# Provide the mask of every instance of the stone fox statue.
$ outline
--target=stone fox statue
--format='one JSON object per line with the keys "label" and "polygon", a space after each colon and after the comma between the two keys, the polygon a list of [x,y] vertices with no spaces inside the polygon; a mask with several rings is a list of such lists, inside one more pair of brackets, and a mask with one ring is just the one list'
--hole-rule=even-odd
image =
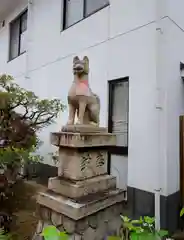
{"label": "stone fox statue", "polygon": [[73,68],[74,80],[68,94],[69,116],[67,124],[74,124],[75,119],[75,115],[77,112],[77,115],[78,119],[77,124],[92,124],[98,126],[99,124],[100,103],[100,99],[97,95],[93,93],[89,85],[88,77],[89,71],[89,61],[88,57],[85,56],[81,61],[77,55],[73,60]]}

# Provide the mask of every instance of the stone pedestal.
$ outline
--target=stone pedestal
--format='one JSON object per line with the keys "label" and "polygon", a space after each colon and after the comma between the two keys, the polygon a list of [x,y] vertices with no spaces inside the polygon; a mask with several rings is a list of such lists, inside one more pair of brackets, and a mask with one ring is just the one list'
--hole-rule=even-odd
{"label": "stone pedestal", "polygon": [[120,215],[122,211],[122,204],[125,197],[125,191],[116,188],[116,178],[107,174],[107,156],[108,148],[116,144],[116,139],[115,135],[108,133],[105,128],[101,128],[85,126],[65,126],[60,133],[51,133],[51,143],[59,148],[59,158],[58,177],[50,178],[48,184],[48,191],[43,193],[39,193],[37,198],[39,218],[40,218],[35,236],[36,239],[44,227],[48,225],[55,225],[61,231],[66,231],[69,235],[71,239],[100,240],[105,238],[106,236],[116,234],[119,230],[121,223]]}

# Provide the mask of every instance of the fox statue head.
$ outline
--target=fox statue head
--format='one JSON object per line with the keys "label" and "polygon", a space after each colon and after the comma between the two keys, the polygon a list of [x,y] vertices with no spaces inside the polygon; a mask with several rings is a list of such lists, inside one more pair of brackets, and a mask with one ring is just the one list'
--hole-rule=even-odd
{"label": "fox statue head", "polygon": [[81,61],[78,56],[75,56],[73,59],[73,71],[74,75],[78,75],[76,76],[80,77],[84,75],[88,75],[89,71],[89,60],[87,56],[85,56]]}

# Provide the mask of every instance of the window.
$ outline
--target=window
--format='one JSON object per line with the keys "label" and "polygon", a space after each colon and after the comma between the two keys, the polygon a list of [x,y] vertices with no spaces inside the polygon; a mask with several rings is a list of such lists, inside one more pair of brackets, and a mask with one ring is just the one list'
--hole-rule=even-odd
{"label": "window", "polygon": [[107,0],[86,0],[85,5],[85,12],[86,16],[87,16],[95,12],[99,9],[101,9],[106,6],[107,6],[109,1]]}
{"label": "window", "polygon": [[108,120],[109,124],[108,129],[109,127],[109,132],[115,133],[117,137],[117,143],[116,147],[113,148],[111,153],[127,155],[128,153],[128,125],[129,105],[129,85],[128,78],[123,78],[125,79],[121,79],[109,81],[109,118]]}
{"label": "window", "polygon": [[27,10],[12,22],[10,24],[10,45],[9,56],[9,60],[11,60],[17,57],[26,51],[26,47],[27,23]]}
{"label": "window", "polygon": [[63,28],[65,29],[71,26],[90,15],[103,8],[109,4],[109,0],[64,0],[64,11]]}

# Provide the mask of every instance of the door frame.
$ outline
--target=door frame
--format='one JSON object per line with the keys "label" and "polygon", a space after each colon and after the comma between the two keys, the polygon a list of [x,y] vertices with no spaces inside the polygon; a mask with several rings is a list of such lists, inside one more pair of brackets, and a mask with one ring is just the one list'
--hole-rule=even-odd
{"label": "door frame", "polygon": [[[112,116],[113,106],[113,102],[114,86],[118,83],[128,82],[129,85],[129,77],[123,77],[125,78],[120,78],[112,80],[108,80],[108,132],[111,133],[112,133]],[[111,146],[108,152],[108,162],[107,166],[108,174],[110,174],[111,170],[111,154],[126,156],[128,156],[128,146],[113,146],[112,148]],[[129,105],[128,107],[128,119],[129,117]],[[128,123],[129,125],[129,120]]]}

